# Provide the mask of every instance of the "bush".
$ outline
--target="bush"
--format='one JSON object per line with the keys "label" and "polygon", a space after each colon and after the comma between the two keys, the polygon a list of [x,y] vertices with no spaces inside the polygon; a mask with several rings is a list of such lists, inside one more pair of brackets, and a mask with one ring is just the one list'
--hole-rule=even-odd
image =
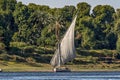
{"label": "bush", "polygon": [[4,54],[2,53],[7,54],[7,51],[5,50],[0,50],[0,54]]}
{"label": "bush", "polygon": [[21,48],[29,45],[24,42],[11,42],[10,45],[10,47],[16,47]]}
{"label": "bush", "polygon": [[0,56],[0,60],[10,61],[8,60],[13,59],[7,54],[1,54]]}
{"label": "bush", "polygon": [[53,54],[54,53],[54,49],[52,48],[47,48],[46,46],[46,48],[39,46],[38,48],[37,46],[37,51],[41,54]]}
{"label": "bush", "polygon": [[29,57],[25,60],[29,63],[35,63],[35,60],[33,58]]}
{"label": "bush", "polygon": [[16,47],[11,47],[9,51],[9,54],[14,54],[19,55],[21,53],[21,49],[20,49]]}
{"label": "bush", "polygon": [[5,44],[0,42],[0,50],[4,50],[6,46],[5,45]]}
{"label": "bush", "polygon": [[25,58],[18,56],[13,56],[13,60],[17,62],[26,62]]}
{"label": "bush", "polygon": [[36,46],[27,46],[25,47],[24,48],[24,52],[27,53],[33,53],[35,50],[34,51],[35,47]]}
{"label": "bush", "polygon": [[120,52],[118,51],[117,50],[115,55],[114,55],[116,59],[120,59]]}
{"label": "bush", "polygon": [[24,57],[29,57],[34,55],[35,52],[36,54],[35,48],[37,47],[33,46],[26,46],[21,49],[17,51],[19,52],[15,55],[18,55]]}
{"label": "bush", "polygon": [[102,51],[97,52],[99,51],[97,50],[76,50],[77,54],[84,56],[88,56],[97,57],[104,57],[105,56],[102,52]]}

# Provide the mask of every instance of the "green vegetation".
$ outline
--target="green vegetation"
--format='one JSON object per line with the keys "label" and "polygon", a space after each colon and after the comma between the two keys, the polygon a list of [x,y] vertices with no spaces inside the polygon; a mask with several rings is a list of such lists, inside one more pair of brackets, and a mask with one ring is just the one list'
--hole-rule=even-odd
{"label": "green vegetation", "polygon": [[[39,49],[33,48],[31,49],[34,49],[33,52],[31,52],[29,53],[29,50],[27,51],[26,49],[29,49],[29,48],[27,48],[23,50],[27,52],[23,53],[20,53],[16,52],[16,54],[8,54],[4,52],[4,53],[0,55],[0,68],[1,68],[5,71],[50,71],[52,70],[52,66],[49,63],[49,62],[53,55],[53,51],[52,49],[48,49],[44,50],[46,51],[44,54],[43,48]],[[76,54],[77,52],[77,57],[72,61],[66,64],[66,66],[68,66],[71,70],[76,71],[95,71],[99,70],[100,71],[105,71],[103,70],[107,71],[109,70],[114,71],[119,70],[120,65],[119,58],[118,54],[116,50],[83,50],[77,49],[76,52],[77,50]],[[15,52],[14,50],[13,52]]]}
{"label": "green vegetation", "polygon": [[[1,0],[0,3],[0,64],[0,68],[2,68],[6,70],[11,68],[9,67],[13,67],[12,72],[13,69],[18,70],[17,66],[25,65],[25,67],[29,67],[34,70],[35,69],[39,71],[38,69],[42,70],[43,67],[47,65],[49,67],[48,71],[51,68],[49,64],[50,60],[54,53],[57,41],[55,33],[56,33],[56,24],[60,25],[60,32],[61,39],[64,35],[64,34],[72,21],[72,20],[76,14],[78,15],[75,30],[75,42],[77,57],[71,62],[67,63],[67,65],[71,67],[73,66],[74,68],[73,70],[77,69],[79,70],[83,68],[88,68],[93,65],[93,67],[98,67],[98,69],[102,69],[102,65],[104,64],[105,68],[109,65],[108,69],[118,69],[120,65],[119,66],[120,52],[120,9],[115,10],[112,6],[108,5],[98,5],[94,7],[91,13],[90,14],[91,8],[91,7],[88,3],[84,2],[79,3],[75,6],[77,6],[77,8],[74,6],[65,6],[62,8],[50,8],[49,6],[43,5],[38,5],[31,3],[28,5],[22,4],[22,2],[18,2],[15,0]],[[33,64],[35,68],[33,68]],[[82,66],[84,67],[80,67],[80,65]],[[39,66],[40,68],[36,67]],[[74,64],[75,66],[72,65]]]}

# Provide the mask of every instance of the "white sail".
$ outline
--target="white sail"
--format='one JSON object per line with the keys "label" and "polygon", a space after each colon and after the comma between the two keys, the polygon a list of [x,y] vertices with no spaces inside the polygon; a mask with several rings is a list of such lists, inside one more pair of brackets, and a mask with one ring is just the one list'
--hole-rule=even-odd
{"label": "white sail", "polygon": [[74,38],[74,29],[77,16],[76,16],[72,22],[70,26],[62,40],[59,46],[58,45],[58,49],[56,50],[54,55],[52,59],[51,58],[51,62],[50,62],[52,66],[56,67],[61,65],[69,61],[70,61],[76,57],[75,53]]}
{"label": "white sail", "polygon": [[61,59],[60,55],[61,57],[60,50],[60,44],[58,44],[58,46],[57,50],[56,50],[54,55],[53,58],[52,57],[50,64],[51,62],[51,65],[55,67],[57,66],[61,67],[60,66],[62,63]]}

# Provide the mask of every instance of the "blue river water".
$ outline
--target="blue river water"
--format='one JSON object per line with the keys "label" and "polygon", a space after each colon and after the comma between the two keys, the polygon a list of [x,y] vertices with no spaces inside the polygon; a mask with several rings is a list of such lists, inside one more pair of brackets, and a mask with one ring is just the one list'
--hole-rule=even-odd
{"label": "blue river water", "polygon": [[120,80],[120,73],[119,71],[107,72],[102,72],[104,71],[99,72],[95,71],[97,72],[93,71],[95,72],[90,71],[92,72],[58,72],[60,73],[56,72],[58,73],[50,72],[1,72],[0,75],[0,80]]}

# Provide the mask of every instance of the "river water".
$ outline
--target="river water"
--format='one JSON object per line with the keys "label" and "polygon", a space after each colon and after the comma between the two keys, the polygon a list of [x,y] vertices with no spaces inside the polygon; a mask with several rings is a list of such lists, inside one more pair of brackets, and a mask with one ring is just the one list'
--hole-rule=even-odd
{"label": "river water", "polygon": [[95,72],[90,71],[92,72],[61,72],[57,73],[51,72],[1,72],[0,75],[0,80],[120,80],[120,73],[119,71],[107,72],[102,72],[104,71],[99,72],[95,71],[97,72],[93,71]]}

